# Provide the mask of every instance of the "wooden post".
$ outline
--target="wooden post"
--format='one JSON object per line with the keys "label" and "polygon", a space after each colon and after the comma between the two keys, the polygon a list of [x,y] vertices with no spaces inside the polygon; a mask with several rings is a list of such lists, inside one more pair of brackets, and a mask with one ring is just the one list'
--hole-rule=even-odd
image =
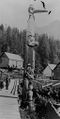
{"label": "wooden post", "polygon": [[35,64],[35,51],[33,47],[33,74],[34,76]]}

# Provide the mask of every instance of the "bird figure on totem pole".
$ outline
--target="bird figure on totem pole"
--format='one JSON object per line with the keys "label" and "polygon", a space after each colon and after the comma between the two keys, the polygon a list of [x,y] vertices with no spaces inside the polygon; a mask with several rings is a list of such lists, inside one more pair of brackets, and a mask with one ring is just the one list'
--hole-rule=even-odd
{"label": "bird figure on totem pole", "polygon": [[[44,1],[41,1],[42,4],[44,9],[46,9],[46,6]],[[51,11],[49,11],[48,14],[49,16],[51,13]],[[33,0],[35,1],[37,0]]]}
{"label": "bird figure on totem pole", "polygon": [[42,0],[41,2],[42,4],[44,9],[46,9],[45,4]]}

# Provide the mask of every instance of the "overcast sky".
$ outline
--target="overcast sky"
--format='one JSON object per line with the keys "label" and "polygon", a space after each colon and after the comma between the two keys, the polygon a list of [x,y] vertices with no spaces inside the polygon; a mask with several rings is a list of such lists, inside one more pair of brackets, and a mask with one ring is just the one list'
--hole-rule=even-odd
{"label": "overcast sky", "polygon": [[[43,9],[42,6],[41,2],[40,1],[40,0],[36,0],[36,2],[35,2],[32,0],[0,0],[0,24],[2,24],[2,23],[7,26],[9,25],[13,27],[18,27],[19,29],[23,29],[27,27],[28,12],[28,7],[30,3],[33,3],[35,8]],[[46,3],[46,7],[48,10],[52,10],[52,11],[51,15],[44,14],[40,14],[39,16],[39,14],[35,15],[36,17],[36,25],[38,26],[42,26],[56,20],[60,20],[60,0],[41,0],[43,1]]]}

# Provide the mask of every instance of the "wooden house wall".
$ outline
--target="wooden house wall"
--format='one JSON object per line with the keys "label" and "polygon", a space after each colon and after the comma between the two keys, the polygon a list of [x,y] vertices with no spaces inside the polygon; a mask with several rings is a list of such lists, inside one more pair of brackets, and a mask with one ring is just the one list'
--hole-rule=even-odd
{"label": "wooden house wall", "polygon": [[21,68],[23,65],[23,60],[20,61],[9,59],[9,66],[11,67],[15,67],[13,68],[17,67],[15,68]]}
{"label": "wooden house wall", "polygon": [[47,77],[51,77],[52,75],[52,71],[48,65],[43,72],[43,75]]}
{"label": "wooden house wall", "polygon": [[17,63],[17,68],[21,68],[23,65],[23,61],[21,60],[22,61],[17,61],[17,62],[16,65]]}
{"label": "wooden house wall", "polygon": [[56,79],[60,80],[60,63],[54,70],[54,79]]}
{"label": "wooden house wall", "polygon": [[2,68],[5,67],[3,68],[8,67],[8,63],[9,61],[7,57],[2,57],[0,60],[0,67]]}
{"label": "wooden house wall", "polygon": [[9,59],[9,66],[12,67],[16,67],[16,65],[17,65],[15,60],[13,60]]}
{"label": "wooden house wall", "polygon": [[18,68],[21,68],[23,65],[23,60],[18,60],[18,61],[13,59],[9,59],[5,54],[0,58],[0,67],[3,68],[1,67],[5,68],[9,67],[8,66],[16,68],[14,67]]}

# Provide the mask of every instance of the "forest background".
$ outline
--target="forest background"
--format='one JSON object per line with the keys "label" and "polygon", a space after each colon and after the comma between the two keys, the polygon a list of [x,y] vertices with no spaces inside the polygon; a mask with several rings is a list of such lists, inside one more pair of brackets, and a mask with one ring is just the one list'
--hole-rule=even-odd
{"label": "forest background", "polygon": [[[38,39],[39,45],[35,48],[36,54],[36,66],[35,64],[36,73],[41,73],[42,70],[46,67],[48,63],[57,64],[60,60],[60,42],[57,38],[57,40],[54,39],[54,37],[48,37],[48,35],[46,34],[42,34],[42,35],[35,33],[35,37],[37,41]],[[19,29],[17,28],[11,28],[9,25],[6,29],[2,23],[0,26],[0,55],[1,57],[2,53],[7,52],[13,53],[21,55],[23,59],[25,58],[26,38],[26,29],[22,30],[24,31],[19,31]]]}

